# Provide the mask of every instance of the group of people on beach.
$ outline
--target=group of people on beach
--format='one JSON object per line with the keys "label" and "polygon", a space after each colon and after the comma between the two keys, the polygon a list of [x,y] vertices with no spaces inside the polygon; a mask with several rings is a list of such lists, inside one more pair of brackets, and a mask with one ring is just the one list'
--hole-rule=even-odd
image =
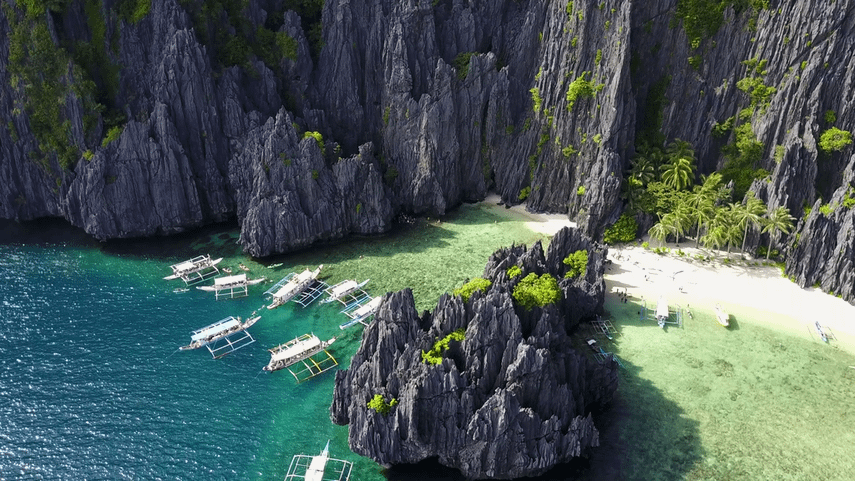
{"label": "group of people on beach", "polygon": [[628,294],[626,289],[625,288],[622,292],[618,290],[617,293],[621,302],[623,303],[627,303],[628,299]]}

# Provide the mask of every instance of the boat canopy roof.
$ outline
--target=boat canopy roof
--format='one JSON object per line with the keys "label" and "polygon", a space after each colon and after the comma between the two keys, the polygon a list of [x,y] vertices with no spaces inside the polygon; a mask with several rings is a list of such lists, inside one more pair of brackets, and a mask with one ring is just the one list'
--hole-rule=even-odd
{"label": "boat canopy roof", "polygon": [[271,361],[279,361],[297,356],[305,352],[307,352],[319,347],[321,344],[321,340],[316,336],[312,335],[311,337],[297,342],[291,346],[281,351],[272,354]]}
{"label": "boat canopy roof", "polygon": [[292,282],[302,282],[311,279],[314,274],[314,272],[309,270],[307,267],[305,270],[296,276]]}
{"label": "boat canopy roof", "polygon": [[242,283],[246,283],[246,274],[238,274],[240,275],[228,276],[222,277],[215,279],[214,285],[218,286]]}
{"label": "boat canopy roof", "polygon": [[331,295],[333,297],[337,297],[342,295],[357,287],[358,285],[356,281],[352,280],[347,280],[338,284],[332,288]]}
{"label": "boat canopy roof", "polygon": [[240,323],[235,317],[230,317],[194,332],[191,337],[192,341],[200,340],[205,338],[233,328],[234,327],[239,325]]}
{"label": "boat canopy roof", "polygon": [[657,305],[656,314],[657,317],[668,318],[670,314],[669,315],[669,310],[667,302],[664,297],[660,297]]}
{"label": "boat canopy roof", "polygon": [[379,305],[382,300],[382,297],[375,297],[370,301],[353,312],[353,317],[360,317],[365,316],[369,314],[375,310]]}
{"label": "boat canopy roof", "polygon": [[176,271],[184,271],[196,268],[196,263],[195,263],[191,261],[186,261],[181,263],[174,266],[172,268]]}
{"label": "boat canopy roof", "polygon": [[293,293],[300,287],[298,283],[289,282],[273,294],[273,297],[280,298],[289,297]]}

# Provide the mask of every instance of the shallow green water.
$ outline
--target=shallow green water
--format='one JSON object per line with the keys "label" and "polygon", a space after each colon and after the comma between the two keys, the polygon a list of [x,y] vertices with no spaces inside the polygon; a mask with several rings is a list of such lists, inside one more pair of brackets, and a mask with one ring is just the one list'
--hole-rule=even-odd
{"label": "shallow green water", "polygon": [[[855,376],[855,356],[812,339],[807,331],[801,337],[762,326],[755,317],[768,315],[747,309],[731,311],[731,327],[726,329],[716,323],[713,312],[693,309],[694,317],[685,319],[683,328],[669,327],[664,331],[652,322],[639,322],[638,305],[609,299],[605,307],[621,334],[610,345],[624,362],[621,389],[609,416],[610,426],[604,434],[605,451],[595,455],[593,464],[617,475],[611,479],[768,480],[850,480],[855,469]],[[585,479],[601,479],[593,469]],[[608,455],[622,452],[616,464]]]}

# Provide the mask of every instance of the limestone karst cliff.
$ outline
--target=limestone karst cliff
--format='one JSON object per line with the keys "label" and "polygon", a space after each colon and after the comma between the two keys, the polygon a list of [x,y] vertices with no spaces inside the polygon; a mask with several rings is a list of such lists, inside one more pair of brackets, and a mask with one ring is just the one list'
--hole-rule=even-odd
{"label": "limestone karst cliff", "polygon": [[[850,95],[853,79],[853,1],[663,0],[649,2],[528,0],[220,0],[72,0],[19,2],[2,0],[0,26],[0,217],[21,220],[60,215],[99,239],[168,234],[227,219],[237,219],[245,251],[258,257],[356,233],[387,231],[397,212],[440,214],[462,202],[480,200],[492,189],[507,202],[525,202],[531,210],[565,213],[594,238],[622,212],[621,185],[636,144],[654,132],[664,140],[683,139],[695,147],[700,175],[734,167],[770,172],[751,187],[772,207],[785,206],[801,223],[784,244],[788,273],[802,285],[817,284],[852,301],[855,294],[844,270],[853,260],[851,195],[852,145],[826,152],[818,146],[821,135],[833,126],[851,132],[855,117]],[[730,165],[727,151],[756,153],[749,165]],[[811,221],[803,208],[815,205],[840,207]],[[754,235],[754,243],[768,244],[768,237]]]}
{"label": "limestone karst cliff", "polygon": [[[337,372],[331,415],[334,422],[349,425],[350,448],[384,465],[414,463],[434,456],[443,464],[458,469],[469,479],[508,479],[540,474],[598,446],[598,432],[590,412],[608,405],[617,386],[617,364],[610,356],[601,361],[586,353],[585,339],[571,336],[580,319],[592,317],[603,302],[605,250],[581,236],[578,230],[565,229],[556,235],[545,255],[539,242],[527,251],[523,245],[499,250],[489,260],[483,276],[493,282],[486,292],[476,291],[467,301],[459,296],[442,295],[432,313],[417,314],[410,290],[387,294],[374,320],[363,333],[363,341],[349,369]],[[560,278],[561,302],[527,310],[519,306],[511,294],[522,278],[531,273]],[[422,352],[430,350],[435,341],[458,329],[466,332],[462,341],[451,342],[438,365],[424,362]],[[565,276],[567,269],[562,260],[579,249],[589,253],[586,273],[575,278]],[[386,415],[367,406],[376,394],[391,404]],[[516,265],[522,273],[509,278],[507,270]]]}

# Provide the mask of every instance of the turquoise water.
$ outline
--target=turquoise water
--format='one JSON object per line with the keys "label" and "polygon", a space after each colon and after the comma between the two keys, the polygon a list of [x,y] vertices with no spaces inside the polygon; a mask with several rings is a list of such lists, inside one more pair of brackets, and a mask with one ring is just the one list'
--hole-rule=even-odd
{"label": "turquoise water", "polygon": [[[333,389],[333,371],[298,385],[288,372],[264,373],[269,348],[310,331],[322,338],[341,335],[331,350],[345,368],[360,342],[361,327],[342,332],[337,328],[344,318],[333,305],[301,308],[292,304],[262,313],[262,319],[249,330],[258,342],[216,361],[204,350],[178,352],[193,330],[231,315],[245,317],[263,305],[261,294],[270,284],[251,287],[249,298],[219,302],[203,291],[173,292],[182,282],[162,280],[173,263],[203,253],[226,257],[222,265],[247,264],[251,276],[277,280],[290,271],[323,263],[327,281],[371,278],[368,289],[372,294],[412,286],[420,309],[430,308],[439,294],[480,273],[488,256],[496,247],[537,239],[519,220],[474,206],[466,206],[441,221],[423,221],[385,236],[354,239],[260,262],[241,255],[235,229],[225,225],[174,238],[98,244],[70,229],[46,223],[11,229],[18,243],[0,242],[0,479],[283,479],[293,454],[316,454],[329,438],[333,455],[354,462],[353,481],[460,479],[433,466],[388,473],[369,460],[348,451],[347,428],[330,424],[328,411]],[[851,451],[855,441],[855,356],[810,338],[767,329],[753,319],[764,314],[733,308],[731,330],[719,327],[710,312],[698,312],[680,329],[663,330],[637,320],[637,305],[619,303],[609,296],[605,309],[622,334],[615,342],[601,341],[622,358],[621,386],[609,411],[596,415],[603,445],[586,461],[559,467],[541,480],[572,479],[570,473],[586,480],[780,480],[848,480],[855,467]],[[285,263],[277,269],[264,266],[272,262]]]}
{"label": "turquoise water", "polygon": [[251,278],[265,276],[276,281],[289,272],[324,263],[323,275],[331,284],[347,278],[372,279],[366,289],[375,295],[412,285],[421,308],[429,308],[440,294],[466,278],[479,275],[490,252],[515,241],[531,242],[536,236],[525,229],[522,222],[466,205],[443,222],[423,221],[380,237],[360,238],[263,261],[284,263],[275,270],[243,255],[236,243],[238,232],[231,226],[213,227],[188,236],[98,244],[72,229],[52,223],[3,226],[7,239],[0,239],[0,469],[1,479],[283,479],[293,454],[316,454],[331,439],[330,454],[354,462],[352,480],[384,480],[386,475],[378,464],[349,452],[346,427],[332,425],[329,419],[334,370],[298,385],[287,371],[262,372],[270,357],[266,349],[311,331],[323,339],[339,336],[331,351],[344,369],[361,342],[361,326],[342,331],[337,327],[345,320],[337,304],[313,305],[305,309],[291,303],[272,311],[261,309],[262,319],[248,330],[257,342],[216,361],[206,350],[176,351],[189,342],[191,331],[232,315],[246,317],[265,303],[261,295],[271,284],[252,285],[247,298],[215,301],[213,294],[193,289],[180,293],[172,292],[184,282],[162,280],[172,264],[205,252],[225,259],[220,266],[249,265]]}
{"label": "turquoise water", "polygon": [[[309,331],[325,338],[337,335],[340,316],[334,308],[315,307],[302,311],[291,304],[265,313],[250,330],[257,343],[216,361],[204,350],[176,352],[178,346],[188,343],[190,331],[230,315],[246,316],[259,306],[263,286],[254,286],[248,299],[215,302],[211,294],[196,290],[178,294],[171,292],[177,284],[159,280],[166,273],[164,261],[110,254],[97,249],[62,246],[0,246],[0,280],[3,284],[0,342],[0,413],[4,450],[0,459],[0,478],[127,479],[282,479],[293,454],[318,452],[329,438],[333,453],[348,453],[345,428],[330,424],[328,414],[333,374],[297,386],[288,372],[262,373],[269,356],[265,349]],[[380,479],[377,466],[350,456],[359,466],[354,479]],[[336,346],[336,355],[352,355],[360,331],[352,330]]]}

